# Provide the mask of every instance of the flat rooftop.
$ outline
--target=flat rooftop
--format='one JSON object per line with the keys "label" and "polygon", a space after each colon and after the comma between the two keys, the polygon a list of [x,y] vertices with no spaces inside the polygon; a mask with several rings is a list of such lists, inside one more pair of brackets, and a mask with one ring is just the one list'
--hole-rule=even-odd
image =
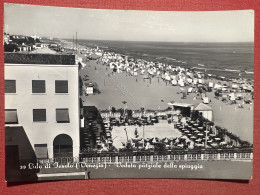
{"label": "flat rooftop", "polygon": [[5,63],[14,64],[44,64],[48,65],[48,64],[67,65],[74,65],[75,63],[75,55],[69,54],[63,54],[57,53],[53,54],[37,53],[27,53],[9,52],[5,52],[4,55],[4,61]]}

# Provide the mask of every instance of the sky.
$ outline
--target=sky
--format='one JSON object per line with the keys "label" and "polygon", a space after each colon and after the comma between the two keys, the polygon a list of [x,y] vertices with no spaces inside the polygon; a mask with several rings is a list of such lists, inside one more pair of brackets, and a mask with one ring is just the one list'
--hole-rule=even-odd
{"label": "sky", "polygon": [[226,11],[205,11],[201,12],[175,11],[148,11],[126,10],[83,9],[77,8],[70,8],[43,6],[12,4],[5,4],[4,9],[4,32],[15,35],[38,35],[44,37],[67,38],[72,38],[77,31],[78,39],[111,40],[134,41],[151,41],[174,42],[254,42],[254,10]]}

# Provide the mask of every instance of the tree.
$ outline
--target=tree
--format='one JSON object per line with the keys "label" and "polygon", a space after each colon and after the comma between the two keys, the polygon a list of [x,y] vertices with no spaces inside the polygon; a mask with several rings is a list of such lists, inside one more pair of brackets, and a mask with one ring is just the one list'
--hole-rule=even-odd
{"label": "tree", "polygon": [[17,46],[18,45],[12,44],[6,44],[5,42],[4,47],[4,52],[11,52],[18,51],[19,50]]}
{"label": "tree", "polygon": [[127,109],[127,114],[129,118],[132,118],[133,111],[130,109],[128,111]]}
{"label": "tree", "polygon": [[112,114],[114,115],[116,111],[116,109],[117,108],[113,107],[111,109]]}
{"label": "tree", "polygon": [[124,109],[121,108],[116,111],[119,111],[121,116],[123,116],[124,112]]}

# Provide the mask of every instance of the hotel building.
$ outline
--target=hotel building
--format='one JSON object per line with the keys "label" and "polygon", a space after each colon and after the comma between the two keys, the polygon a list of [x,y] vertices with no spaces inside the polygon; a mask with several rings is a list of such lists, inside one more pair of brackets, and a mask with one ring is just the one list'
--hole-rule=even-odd
{"label": "hotel building", "polygon": [[80,142],[79,133],[80,124],[79,109],[79,82],[78,65],[75,65],[75,55],[37,54],[5,53],[5,126],[6,164],[8,168],[17,167],[17,162],[24,160],[37,159],[47,159],[61,157],[79,157]]}

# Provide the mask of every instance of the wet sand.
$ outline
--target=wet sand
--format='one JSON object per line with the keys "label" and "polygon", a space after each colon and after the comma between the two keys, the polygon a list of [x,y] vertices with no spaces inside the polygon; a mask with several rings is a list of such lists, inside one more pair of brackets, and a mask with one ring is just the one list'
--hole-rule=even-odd
{"label": "wet sand", "polygon": [[[127,72],[116,73],[111,76],[107,75],[112,73],[112,70],[108,67],[96,63],[96,61],[89,61],[85,67],[80,72],[80,76],[87,75],[89,80],[83,82],[94,82],[98,84],[98,87],[101,93],[84,97],[83,96],[84,105],[94,105],[99,109],[104,110],[110,107],[123,108],[123,101],[127,102],[126,106],[130,109],[140,109],[142,106],[146,109],[164,109],[168,107],[168,102],[172,101],[195,104],[201,102],[201,99],[193,100],[193,98],[197,95],[194,93],[187,95],[187,99],[182,99],[182,94],[178,94],[180,91],[180,87],[165,83],[162,79],[154,78],[152,79],[150,84],[149,80],[144,80],[144,75],[132,76],[127,76]],[[230,105],[214,98],[214,91],[206,94],[211,100],[210,106],[213,108],[214,123],[217,125],[225,128],[237,135],[242,139],[252,143],[253,139],[253,104],[245,104],[243,109],[238,108],[238,104]]]}

